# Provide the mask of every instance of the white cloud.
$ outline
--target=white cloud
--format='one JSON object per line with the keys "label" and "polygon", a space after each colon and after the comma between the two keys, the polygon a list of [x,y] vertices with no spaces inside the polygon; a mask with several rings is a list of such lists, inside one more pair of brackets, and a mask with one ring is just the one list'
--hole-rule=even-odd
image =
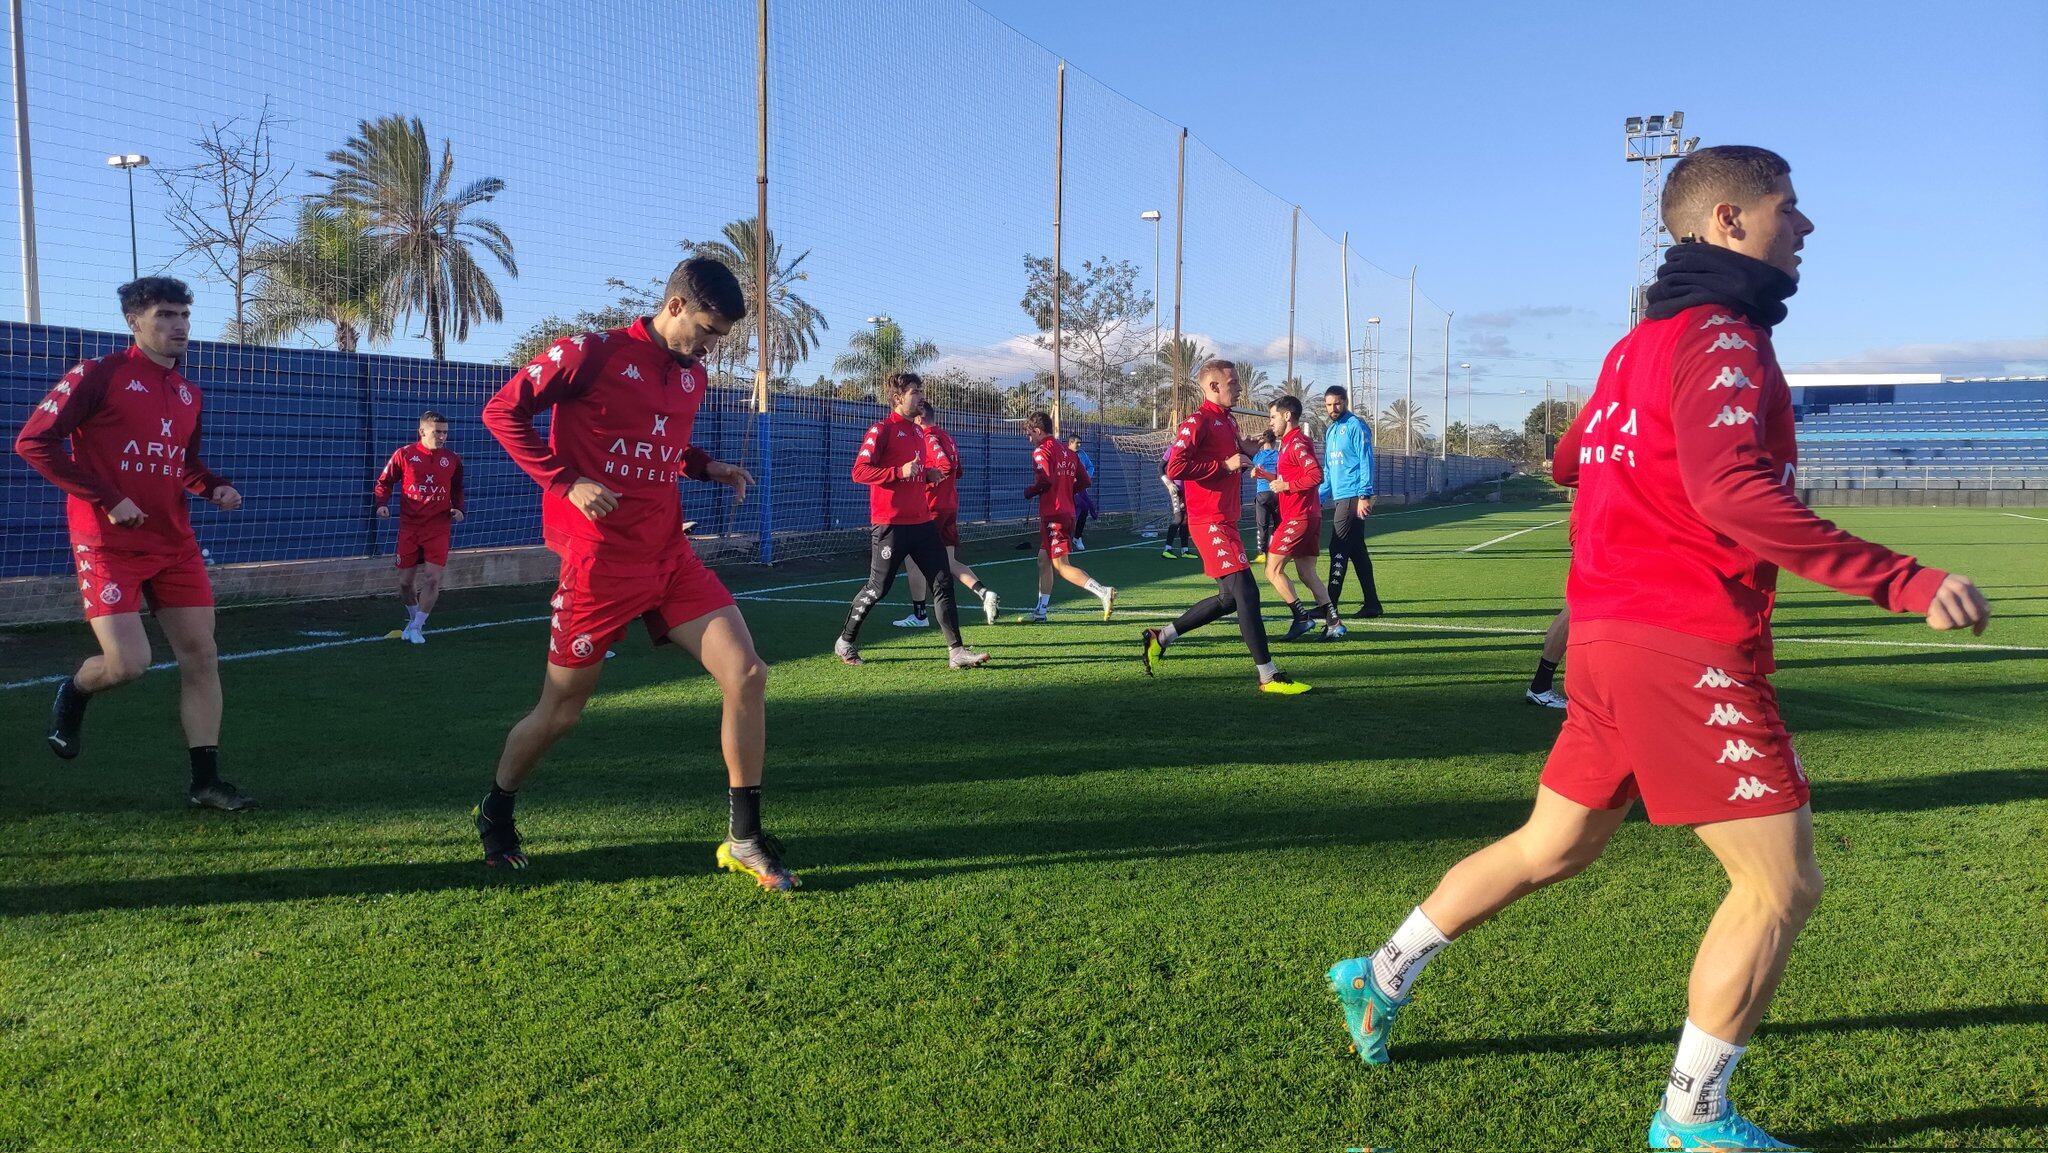
{"label": "white cloud", "polygon": [[2036,376],[2048,374],[2048,336],[2012,339],[1915,344],[1869,349],[1851,355],[1799,364],[1791,371],[1814,372],[1937,372],[1952,376]]}

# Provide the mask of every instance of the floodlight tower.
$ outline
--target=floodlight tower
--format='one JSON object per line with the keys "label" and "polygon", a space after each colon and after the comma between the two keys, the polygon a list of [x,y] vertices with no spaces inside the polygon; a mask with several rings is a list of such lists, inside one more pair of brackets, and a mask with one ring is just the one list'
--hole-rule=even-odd
{"label": "floodlight tower", "polygon": [[1625,160],[1643,164],[1643,178],[1638,228],[1639,234],[1637,273],[1630,294],[1630,326],[1641,320],[1645,309],[1645,291],[1654,278],[1663,251],[1672,242],[1662,223],[1660,209],[1665,160],[1675,160],[1692,152],[1698,144],[1698,137],[1685,138],[1682,134],[1684,112],[1675,111],[1669,115],[1633,116],[1625,120]]}

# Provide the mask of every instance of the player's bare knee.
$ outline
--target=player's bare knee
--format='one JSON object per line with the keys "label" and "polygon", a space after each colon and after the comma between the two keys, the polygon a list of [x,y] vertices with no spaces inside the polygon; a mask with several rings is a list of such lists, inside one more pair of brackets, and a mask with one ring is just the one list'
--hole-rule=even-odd
{"label": "player's bare knee", "polygon": [[102,675],[109,683],[105,686],[110,688],[131,683],[141,678],[148,670],[150,654],[146,650],[139,652],[124,652],[102,655]]}
{"label": "player's bare knee", "polygon": [[1795,921],[1803,923],[1817,908],[1825,888],[1825,880],[1816,862],[1809,860],[1802,864],[1794,876],[1787,897],[1787,911]]}

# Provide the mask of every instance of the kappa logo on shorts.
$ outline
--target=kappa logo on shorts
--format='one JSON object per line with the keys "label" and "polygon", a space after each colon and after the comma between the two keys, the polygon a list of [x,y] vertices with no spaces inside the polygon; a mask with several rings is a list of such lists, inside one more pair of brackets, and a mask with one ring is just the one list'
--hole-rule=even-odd
{"label": "kappa logo on shorts", "polygon": [[1766,754],[1752,746],[1744,739],[1728,739],[1716,764],[1747,761],[1764,758]]}
{"label": "kappa logo on shorts", "polygon": [[1736,680],[1717,667],[1707,667],[1698,681],[1692,687],[1696,689],[1707,688],[1724,689],[1734,687],[1745,687],[1743,683]]}
{"label": "kappa logo on shorts", "polygon": [[1751,719],[1732,703],[1716,703],[1711,713],[1704,723],[1709,726],[1728,726],[1745,723],[1752,723]]}
{"label": "kappa logo on shorts", "polygon": [[1735,788],[1727,800],[1755,800],[1780,791],[1765,784],[1756,776],[1738,778]]}
{"label": "kappa logo on shorts", "polygon": [[1724,332],[1717,335],[1715,339],[1708,347],[1708,351],[1740,349],[1752,349],[1756,346],[1744,340],[1738,333]]}
{"label": "kappa logo on shorts", "polygon": [[585,633],[576,636],[571,643],[571,653],[578,658],[585,658],[591,655],[595,648],[590,634]]}
{"label": "kappa logo on shorts", "polygon": [[99,598],[103,604],[110,606],[119,604],[123,597],[123,592],[117,584],[111,582],[104,585],[99,594]]}
{"label": "kappa logo on shorts", "polygon": [[565,607],[565,596],[558,592],[556,596],[551,599],[550,603],[550,607],[554,609],[559,610]]}

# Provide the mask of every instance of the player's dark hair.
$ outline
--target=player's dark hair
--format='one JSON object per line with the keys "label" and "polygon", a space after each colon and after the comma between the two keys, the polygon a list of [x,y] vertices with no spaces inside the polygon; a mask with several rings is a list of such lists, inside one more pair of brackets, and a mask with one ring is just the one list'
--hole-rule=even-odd
{"label": "player's dark hair", "polygon": [[1049,436],[1053,434],[1053,423],[1049,413],[1042,411],[1032,413],[1026,421],[1031,427]]}
{"label": "player's dark hair", "polygon": [[[1282,395],[1275,398],[1268,407],[1278,409],[1288,414],[1290,419],[1298,422],[1302,415],[1302,406],[1298,399],[1289,395]],[[1272,437],[1269,431],[1267,437],[1270,441]]]}
{"label": "player's dark hair", "polygon": [[921,388],[923,383],[920,375],[913,372],[897,372],[889,375],[885,381],[889,396],[899,397],[912,388]]}
{"label": "player's dark hair", "polygon": [[435,410],[427,410],[420,415],[419,425],[425,425],[429,423],[448,423],[447,418]]}
{"label": "player's dark hair", "polygon": [[1342,400],[1347,404],[1349,400],[1348,390],[1344,386],[1338,385],[1332,385],[1325,389],[1324,397],[1335,396]]}
{"label": "player's dark hair", "polygon": [[927,420],[935,420],[935,409],[931,402],[927,400],[921,403],[920,412]]}
{"label": "player's dark hair", "polygon": [[150,276],[142,277],[122,285],[117,290],[123,316],[132,317],[143,314],[156,305],[165,304],[191,306],[195,300],[185,281],[170,277]]}
{"label": "player's dark hair", "polygon": [[1719,203],[1751,205],[1771,191],[1774,184],[1791,172],[1789,163],[1776,153],[1756,146],[1721,145],[1696,150],[1679,160],[1668,173],[1660,204],[1661,220],[1674,238],[1682,239],[1696,233],[1708,213]]}
{"label": "player's dark hair", "polygon": [[717,260],[705,257],[694,257],[680,262],[668,277],[664,290],[664,300],[680,297],[687,303],[716,313],[730,321],[736,322],[748,315],[745,297],[737,278],[729,267]]}
{"label": "player's dark hair", "polygon": [[1071,433],[1066,436],[1065,440],[1071,444],[1078,445],[1084,442],[1081,435],[1077,433]]}

